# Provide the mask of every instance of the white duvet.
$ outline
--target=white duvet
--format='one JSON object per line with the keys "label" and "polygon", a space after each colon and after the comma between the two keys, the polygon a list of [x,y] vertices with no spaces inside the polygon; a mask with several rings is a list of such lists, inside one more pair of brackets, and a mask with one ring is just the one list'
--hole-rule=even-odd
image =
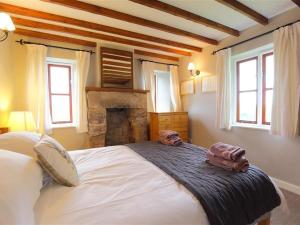
{"label": "white duvet", "polygon": [[209,225],[205,212],[197,199],[184,187],[151,163],[147,161],[129,148],[125,146],[114,146],[109,147],[69,152],[76,165],[80,178],[80,185],[76,187],[67,187],[56,184],[49,185],[42,189],[42,193],[35,207],[36,224],[45,225],[51,224],[60,225],[68,224],[73,225],[79,224],[84,225],[94,224],[101,225],[115,225],[120,224],[127,225],[144,224],[155,225],[180,224],[191,225],[195,224],[200,225]]}
{"label": "white duvet", "polygon": [[207,217],[198,201],[191,193],[162,171],[125,146],[115,146],[109,147],[71,152],[69,153],[75,162],[80,178],[80,185],[76,187],[67,187],[56,184],[53,184],[44,188],[38,201],[35,210],[37,224],[53,224],[57,225],[70,224],[74,225],[79,224],[86,225],[91,224],[104,225],[113,224],[126,224],[130,225],[139,224],[151,224],[155,225],[176,224],[189,224],[208,225]]}

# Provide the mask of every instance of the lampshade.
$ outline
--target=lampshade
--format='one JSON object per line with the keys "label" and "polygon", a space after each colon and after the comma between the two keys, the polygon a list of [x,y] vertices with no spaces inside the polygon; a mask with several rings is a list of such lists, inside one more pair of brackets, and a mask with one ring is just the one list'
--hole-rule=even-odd
{"label": "lampshade", "polygon": [[8,14],[4,13],[0,13],[0,30],[9,31],[14,31],[15,29],[15,27],[10,16]]}
{"label": "lampshade", "polygon": [[195,70],[195,65],[193,63],[189,63],[188,66],[188,70],[190,71],[191,70]]}
{"label": "lampshade", "polygon": [[33,116],[31,112],[21,111],[13,111],[15,112],[11,112],[9,117],[8,124],[9,127],[11,131],[35,131],[36,129],[35,120],[34,122]]}

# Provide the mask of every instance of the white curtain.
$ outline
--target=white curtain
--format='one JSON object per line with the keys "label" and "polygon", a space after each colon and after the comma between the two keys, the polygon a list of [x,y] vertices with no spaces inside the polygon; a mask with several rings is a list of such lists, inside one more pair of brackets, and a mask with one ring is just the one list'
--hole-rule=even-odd
{"label": "white curtain", "polygon": [[271,132],[273,134],[289,137],[293,137],[297,135],[298,129],[300,89],[300,22],[293,25],[281,28],[273,32],[274,50],[274,81],[273,104],[272,109]]}
{"label": "white curtain", "polygon": [[180,94],[180,88],[178,70],[178,66],[172,66],[171,64],[170,69],[170,89],[171,99],[173,107],[174,112],[178,112],[182,111],[182,108]]}
{"label": "white curtain", "polygon": [[77,91],[77,110],[77,132],[79,133],[83,133],[88,131],[87,112],[87,104],[85,86],[86,88],[87,79],[89,70],[90,62],[90,53],[88,52],[78,51],[76,52],[77,70],[76,68],[77,74]]}
{"label": "white curtain", "polygon": [[48,89],[47,82],[48,84],[45,68],[47,51],[47,47],[38,45],[26,45],[27,49],[27,69],[26,73],[27,85],[27,102],[28,110],[32,112],[37,126],[37,131],[42,134],[47,133],[51,133],[51,120],[49,107],[48,96]]}
{"label": "white curtain", "polygon": [[230,116],[231,108],[231,58],[231,50],[230,48],[217,52],[216,55],[217,59],[216,60],[216,70],[217,80],[216,103],[216,126],[221,129],[231,129],[231,114]]}
{"label": "white curtain", "polygon": [[148,111],[151,112],[156,112],[155,97],[155,76],[154,78],[155,63],[149,62],[144,61],[143,63],[142,61],[142,75],[144,79],[144,90],[148,90],[150,91],[147,95],[147,101]]}

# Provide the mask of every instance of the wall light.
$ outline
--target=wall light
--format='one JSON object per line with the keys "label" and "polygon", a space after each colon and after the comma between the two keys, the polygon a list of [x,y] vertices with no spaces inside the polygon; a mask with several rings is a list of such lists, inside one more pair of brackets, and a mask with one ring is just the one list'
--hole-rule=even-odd
{"label": "wall light", "polygon": [[195,70],[195,65],[193,63],[189,63],[188,65],[188,69],[190,72],[191,76],[195,77],[200,75],[200,70]]}
{"label": "wall light", "polygon": [[7,39],[8,35],[8,33],[15,30],[15,27],[11,18],[8,14],[4,13],[0,13],[0,42],[5,41]]}
{"label": "wall light", "polygon": [[13,111],[15,112],[11,112],[9,118],[8,122],[8,126],[10,129],[10,131],[36,131],[36,127],[35,122],[33,118],[33,116],[31,112],[23,111]]}

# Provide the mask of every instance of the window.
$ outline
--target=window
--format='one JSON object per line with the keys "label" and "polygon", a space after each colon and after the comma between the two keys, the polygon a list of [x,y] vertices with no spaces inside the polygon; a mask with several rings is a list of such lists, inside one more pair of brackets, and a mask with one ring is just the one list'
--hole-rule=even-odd
{"label": "window", "polygon": [[236,79],[236,99],[236,120],[237,124],[248,124],[257,127],[262,127],[270,125],[271,120],[272,106],[273,94],[274,72],[273,52],[269,51],[257,51],[242,57],[236,57],[235,63]]}
{"label": "window", "polygon": [[156,87],[155,94],[156,95],[155,97],[156,111],[159,112],[170,112],[171,110],[171,105],[170,86],[170,73],[165,71],[156,71],[155,74],[155,82],[156,80],[155,89]]}
{"label": "window", "polygon": [[73,75],[73,63],[65,63],[48,61],[47,65],[48,79],[49,107],[51,119],[53,125],[64,125],[73,123],[73,93],[72,95],[73,89],[72,85]]}
{"label": "window", "polygon": [[262,99],[263,103],[262,114],[262,123],[265,124],[270,125],[271,119],[273,95],[274,75],[274,63],[273,58],[274,60],[273,53],[271,52],[267,54],[264,54],[262,59],[263,61],[263,88]]}

